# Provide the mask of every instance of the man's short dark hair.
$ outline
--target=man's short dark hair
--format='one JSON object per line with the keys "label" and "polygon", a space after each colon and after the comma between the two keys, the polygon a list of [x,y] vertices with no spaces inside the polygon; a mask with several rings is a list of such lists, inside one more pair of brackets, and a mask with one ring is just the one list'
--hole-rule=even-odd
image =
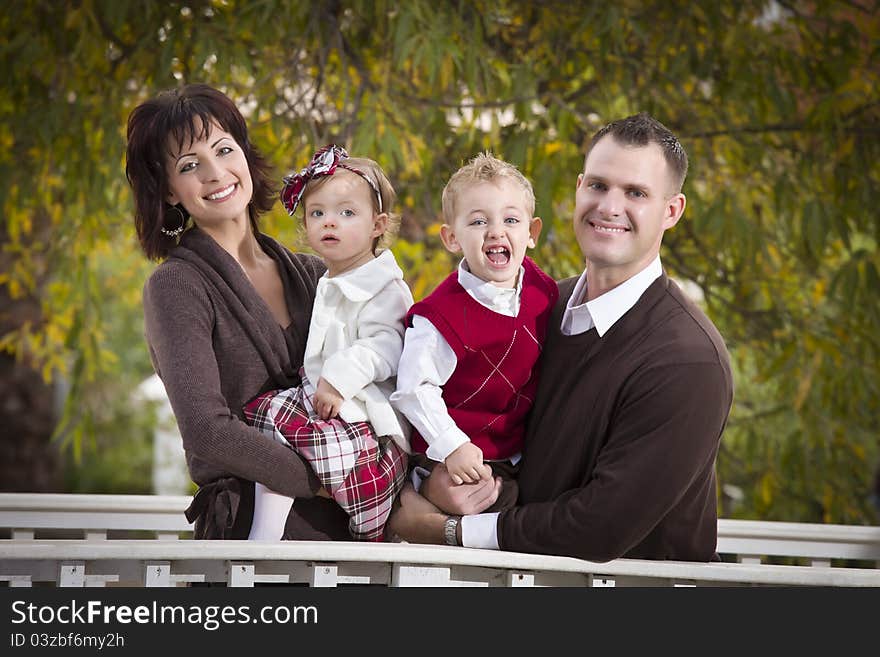
{"label": "man's short dark hair", "polygon": [[619,144],[637,146],[646,146],[651,143],[657,144],[661,149],[670,171],[676,192],[680,192],[687,173],[688,165],[688,158],[684,149],[674,134],[665,126],[646,112],[641,113],[611,122],[600,129],[593,137],[587,149],[586,156],[588,156],[596,144],[605,136],[611,135]]}

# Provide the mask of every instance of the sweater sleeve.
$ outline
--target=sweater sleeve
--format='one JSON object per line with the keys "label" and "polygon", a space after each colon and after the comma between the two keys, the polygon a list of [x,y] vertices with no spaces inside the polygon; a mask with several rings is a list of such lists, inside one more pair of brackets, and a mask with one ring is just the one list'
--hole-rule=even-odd
{"label": "sweater sleeve", "polygon": [[166,263],[158,268],[146,283],[143,298],[146,336],[154,366],[164,384],[181,433],[185,450],[194,456],[226,472],[251,481],[259,482],[282,494],[295,497],[312,497],[320,484],[311,470],[293,450],[265,437],[237,417],[222,394],[219,370],[212,343],[214,313],[211,302],[197,274],[186,265]]}
{"label": "sweater sleeve", "polygon": [[732,399],[732,383],[726,370],[717,362],[662,364],[639,372],[625,387],[610,419],[611,429],[592,476],[580,487],[568,490],[552,501],[528,504],[503,512],[498,522],[500,548],[507,550],[565,555],[596,561],[606,561],[623,556],[640,543],[712,467]]}

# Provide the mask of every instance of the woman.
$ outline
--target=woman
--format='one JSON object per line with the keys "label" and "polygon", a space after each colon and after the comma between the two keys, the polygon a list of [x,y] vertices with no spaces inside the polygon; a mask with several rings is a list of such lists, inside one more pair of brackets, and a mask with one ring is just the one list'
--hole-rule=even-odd
{"label": "woman", "polygon": [[246,123],[232,101],[218,90],[205,85],[194,84],[166,91],[136,107],[129,117],[126,174],[134,193],[136,231],[146,257],[163,261],[146,282],[143,294],[146,336],[153,365],[163,381],[181,432],[191,478],[200,486],[186,517],[195,523],[195,538],[249,538],[254,510],[254,481],[258,492],[277,491],[267,498],[275,502],[274,523],[260,524],[259,538],[347,540],[348,517],[335,502],[319,495],[320,482],[310,468],[294,451],[266,437],[243,421],[242,407],[253,397],[267,390],[298,385],[313,299],[324,265],[314,255],[294,254],[258,230],[258,215],[270,209],[275,199],[266,162],[248,139]]}

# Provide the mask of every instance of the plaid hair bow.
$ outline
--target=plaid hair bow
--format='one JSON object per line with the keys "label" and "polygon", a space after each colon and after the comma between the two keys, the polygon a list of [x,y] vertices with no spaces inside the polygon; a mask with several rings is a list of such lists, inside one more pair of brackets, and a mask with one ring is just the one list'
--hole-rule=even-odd
{"label": "plaid hair bow", "polygon": [[281,191],[281,200],[289,215],[293,216],[302,198],[306,186],[309,181],[317,177],[333,175],[338,167],[348,170],[362,177],[369,185],[376,195],[379,213],[383,211],[382,197],[376,183],[361,171],[342,162],[350,156],[343,147],[334,144],[330,144],[315,152],[311,160],[307,166],[297,173],[283,178],[284,185]]}

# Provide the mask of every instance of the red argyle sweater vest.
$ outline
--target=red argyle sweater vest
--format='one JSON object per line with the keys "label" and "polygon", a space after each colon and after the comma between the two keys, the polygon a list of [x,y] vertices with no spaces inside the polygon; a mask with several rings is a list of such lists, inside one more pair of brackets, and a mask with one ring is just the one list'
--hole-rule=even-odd
{"label": "red argyle sweater vest", "polygon": [[[526,418],[532,406],[538,381],[540,355],[550,313],[558,297],[556,282],[540,270],[529,258],[525,258],[523,283],[518,317],[509,317],[492,311],[473,299],[459,283],[457,271],[446,278],[431,295],[412,306],[407,315],[408,327],[414,314],[427,318],[450,345],[458,359],[455,370],[443,388],[443,397],[450,415],[460,429],[481,449],[486,460],[506,459],[522,450]],[[429,448],[418,432],[413,431],[411,441],[413,453],[423,453]]]}

